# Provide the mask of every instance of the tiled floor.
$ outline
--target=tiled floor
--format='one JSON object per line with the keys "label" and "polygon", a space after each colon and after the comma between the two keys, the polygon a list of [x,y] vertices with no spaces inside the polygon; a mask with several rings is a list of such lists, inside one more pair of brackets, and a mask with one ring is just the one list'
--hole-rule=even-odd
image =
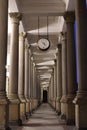
{"label": "tiled floor", "polygon": [[40,108],[36,110],[32,115],[28,121],[24,122],[22,127],[20,127],[17,129],[15,130],[75,130],[77,129],[73,126],[67,126],[64,120],[61,120],[54,111],[48,104],[43,104],[39,107]]}

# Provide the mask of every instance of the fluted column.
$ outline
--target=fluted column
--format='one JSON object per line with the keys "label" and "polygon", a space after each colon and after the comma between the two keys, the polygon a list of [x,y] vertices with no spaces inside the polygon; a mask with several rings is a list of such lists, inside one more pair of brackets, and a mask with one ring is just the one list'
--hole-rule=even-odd
{"label": "fluted column", "polygon": [[62,71],[61,64],[62,66],[61,61],[61,44],[58,44],[58,48],[57,61],[57,112],[59,116],[61,113],[61,105],[60,101],[62,94]]}
{"label": "fluted column", "polygon": [[24,80],[25,78],[24,83],[25,88],[24,89],[24,93],[26,101],[26,118],[28,118],[29,114],[29,46],[26,42],[25,45],[25,75],[24,73],[25,77]]}
{"label": "fluted column", "polygon": [[25,114],[25,103],[24,90],[24,53],[25,49],[24,51],[25,47],[25,41],[26,33],[25,32],[21,32],[19,35],[19,65],[18,69],[19,67],[18,74],[18,95],[21,103],[20,104],[20,117],[23,121]]}
{"label": "fluted column", "polygon": [[10,14],[11,22],[11,26],[12,30],[11,35],[11,39],[10,54],[10,72],[9,81],[9,85],[8,96],[10,104],[9,105],[9,119],[10,125],[17,124],[18,124],[19,114],[19,106],[18,91],[18,47],[19,43],[18,45],[19,39],[19,22],[21,19],[21,14],[19,13],[10,13],[9,16]]}
{"label": "fluted column", "polygon": [[[1,130],[5,130],[7,126],[7,122],[8,120],[7,121],[8,114],[6,113],[8,113],[7,109],[8,111],[7,107],[8,109],[6,94],[6,67],[5,69],[6,63],[7,47],[7,33],[8,17],[8,0],[0,0],[0,18],[1,16],[0,21],[0,128]],[[5,116],[6,115],[6,118]]]}
{"label": "fluted column", "polygon": [[65,14],[65,18],[67,26],[67,85],[68,89],[67,102],[67,110],[66,114],[67,124],[74,124],[75,120],[75,108],[73,103],[72,102],[75,96],[76,92],[76,59],[75,50],[74,31],[74,23],[75,17],[74,12],[66,12]]}
{"label": "fluted column", "polygon": [[77,51],[78,67],[78,88],[77,95],[74,101],[75,105],[75,120],[76,126],[77,126],[79,130],[86,130],[87,128],[87,122],[85,117],[87,117],[87,15],[86,0],[81,0],[83,1],[77,0],[75,0],[75,10],[76,22],[77,40]]}
{"label": "fluted column", "polygon": [[62,33],[61,36],[62,52],[62,92],[61,105],[61,118],[64,119],[66,118],[66,106],[67,92],[67,54],[66,56],[67,52],[67,44],[66,37],[66,33]]}

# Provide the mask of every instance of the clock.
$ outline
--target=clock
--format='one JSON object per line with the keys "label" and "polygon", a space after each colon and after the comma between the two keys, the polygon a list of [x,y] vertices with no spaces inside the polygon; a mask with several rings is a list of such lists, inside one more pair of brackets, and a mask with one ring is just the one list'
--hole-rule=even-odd
{"label": "clock", "polygon": [[38,41],[38,45],[39,49],[43,50],[47,50],[50,46],[50,43],[48,39],[42,38]]}

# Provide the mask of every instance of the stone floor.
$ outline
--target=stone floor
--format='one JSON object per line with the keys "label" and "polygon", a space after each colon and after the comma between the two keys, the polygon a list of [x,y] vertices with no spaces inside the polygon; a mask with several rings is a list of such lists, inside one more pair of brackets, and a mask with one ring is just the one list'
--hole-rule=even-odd
{"label": "stone floor", "polygon": [[17,130],[78,130],[73,126],[67,126],[65,121],[60,119],[60,117],[58,117],[55,111],[47,104],[42,104],[32,115],[30,118],[30,119],[23,123],[23,126],[16,129]]}

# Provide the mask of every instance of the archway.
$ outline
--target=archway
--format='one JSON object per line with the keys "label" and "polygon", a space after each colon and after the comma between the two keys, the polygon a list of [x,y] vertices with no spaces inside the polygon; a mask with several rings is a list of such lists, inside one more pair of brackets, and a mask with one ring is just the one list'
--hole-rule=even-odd
{"label": "archway", "polygon": [[47,96],[48,98],[47,94],[48,96],[47,90],[43,90],[43,103],[47,103]]}

